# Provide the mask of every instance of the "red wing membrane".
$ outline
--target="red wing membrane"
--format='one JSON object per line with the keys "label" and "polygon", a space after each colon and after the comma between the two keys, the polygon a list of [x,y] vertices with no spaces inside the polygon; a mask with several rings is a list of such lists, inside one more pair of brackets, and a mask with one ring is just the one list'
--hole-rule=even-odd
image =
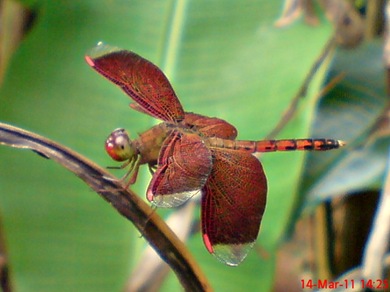
{"label": "red wing membrane", "polygon": [[154,117],[166,121],[181,121],[184,117],[184,113],[181,105],[170,83],[164,74],[158,67],[135,53],[125,50],[108,46],[100,43],[85,57],[88,64],[105,77],[122,88],[145,112]]}
{"label": "red wing membrane", "polygon": [[203,190],[201,215],[203,238],[206,248],[212,253],[221,261],[229,265],[236,266],[244,259],[256,240],[259,230],[266,203],[267,184],[266,179],[261,163],[252,155],[242,151],[212,148],[212,153],[215,158],[212,170],[208,180]]}
{"label": "red wing membrane", "polygon": [[162,146],[159,156],[157,169],[153,176],[148,188],[147,195],[148,200],[152,202],[159,207],[175,207],[180,205],[199,192],[204,186],[210,173],[212,166],[212,159],[210,150],[204,144],[200,137],[195,134],[184,134],[174,131],[166,138]]}
{"label": "red wing membrane", "polygon": [[184,122],[188,125],[193,128],[201,134],[206,137],[216,137],[224,139],[229,139],[234,140],[237,136],[237,131],[235,127],[227,122],[221,119],[213,117],[214,118],[203,116],[198,114],[190,113],[186,112]]}

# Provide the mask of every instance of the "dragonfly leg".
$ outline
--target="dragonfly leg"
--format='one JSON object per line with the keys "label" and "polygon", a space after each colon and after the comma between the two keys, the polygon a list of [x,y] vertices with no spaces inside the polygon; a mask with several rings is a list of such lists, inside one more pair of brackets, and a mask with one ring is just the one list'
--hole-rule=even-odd
{"label": "dragonfly leg", "polygon": [[128,188],[128,187],[136,182],[137,177],[140,164],[140,156],[137,155],[136,157],[132,158],[130,162],[127,164],[131,165],[129,167],[129,171],[120,179],[123,181],[125,181],[128,177],[129,179],[126,184],[126,188]]}
{"label": "dragonfly leg", "polygon": [[133,166],[133,172],[129,180],[129,184],[134,184],[136,181],[138,174],[140,163],[140,157],[137,157],[137,158]]}
{"label": "dragonfly leg", "polygon": [[157,168],[157,166],[156,165],[148,164],[148,167],[151,174],[152,176],[154,174]]}
{"label": "dragonfly leg", "polygon": [[133,156],[120,166],[111,166],[106,168],[113,169],[124,169],[128,167],[128,170],[118,181],[125,183],[125,188],[129,188],[128,187],[136,182],[138,171],[140,164],[140,158],[138,154],[137,156]]}

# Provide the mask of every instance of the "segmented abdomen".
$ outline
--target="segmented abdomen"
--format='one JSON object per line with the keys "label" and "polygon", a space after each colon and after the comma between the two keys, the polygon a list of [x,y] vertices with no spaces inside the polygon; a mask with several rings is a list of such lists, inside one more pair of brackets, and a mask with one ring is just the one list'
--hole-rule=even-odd
{"label": "segmented abdomen", "polygon": [[232,140],[228,140],[216,138],[209,138],[208,142],[209,146],[214,147],[226,148],[230,149],[243,150],[247,151],[251,153],[260,152],[287,151],[302,150],[308,150],[323,151],[327,150],[336,149],[345,145],[343,141],[331,139],[296,139],[274,140],[250,141]]}

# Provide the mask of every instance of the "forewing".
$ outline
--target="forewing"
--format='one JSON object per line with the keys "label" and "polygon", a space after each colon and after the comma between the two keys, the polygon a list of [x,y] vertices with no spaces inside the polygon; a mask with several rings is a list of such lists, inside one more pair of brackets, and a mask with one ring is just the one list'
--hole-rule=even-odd
{"label": "forewing", "polygon": [[109,46],[100,43],[85,57],[88,64],[98,72],[108,79],[122,88],[139,106],[144,112],[156,118],[166,121],[181,121],[184,117],[184,113],[181,105],[170,83],[164,74],[157,66],[133,52]]}
{"label": "forewing", "polygon": [[184,134],[174,130],[166,139],[160,151],[157,169],[149,185],[147,193],[147,198],[155,205],[161,207],[175,207],[182,204],[194,195],[200,192],[204,186],[210,173],[212,166],[212,158],[210,150],[204,144],[200,137],[194,134]]}
{"label": "forewing", "polygon": [[201,214],[203,238],[205,245],[209,252],[214,254],[218,259],[228,265],[234,266],[239,264],[246,256],[257,238],[266,203],[267,185],[266,178],[261,163],[252,155],[242,151],[212,148],[212,153],[214,157],[214,163],[211,173],[203,191],[202,204],[202,210]]}

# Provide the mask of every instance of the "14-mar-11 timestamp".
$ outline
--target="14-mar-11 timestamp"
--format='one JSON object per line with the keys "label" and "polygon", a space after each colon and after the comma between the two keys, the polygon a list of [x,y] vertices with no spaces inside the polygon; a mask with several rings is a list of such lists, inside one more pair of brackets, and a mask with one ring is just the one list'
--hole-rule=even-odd
{"label": "14-mar-11 timestamp", "polygon": [[359,288],[358,287],[365,289],[367,288],[372,289],[381,289],[385,290],[389,289],[389,281],[386,279],[367,280],[363,279],[359,280],[349,279],[340,280],[336,281],[328,280],[324,279],[324,280],[319,279],[317,280],[305,279],[301,279],[301,289],[336,289],[340,288],[349,289]]}

